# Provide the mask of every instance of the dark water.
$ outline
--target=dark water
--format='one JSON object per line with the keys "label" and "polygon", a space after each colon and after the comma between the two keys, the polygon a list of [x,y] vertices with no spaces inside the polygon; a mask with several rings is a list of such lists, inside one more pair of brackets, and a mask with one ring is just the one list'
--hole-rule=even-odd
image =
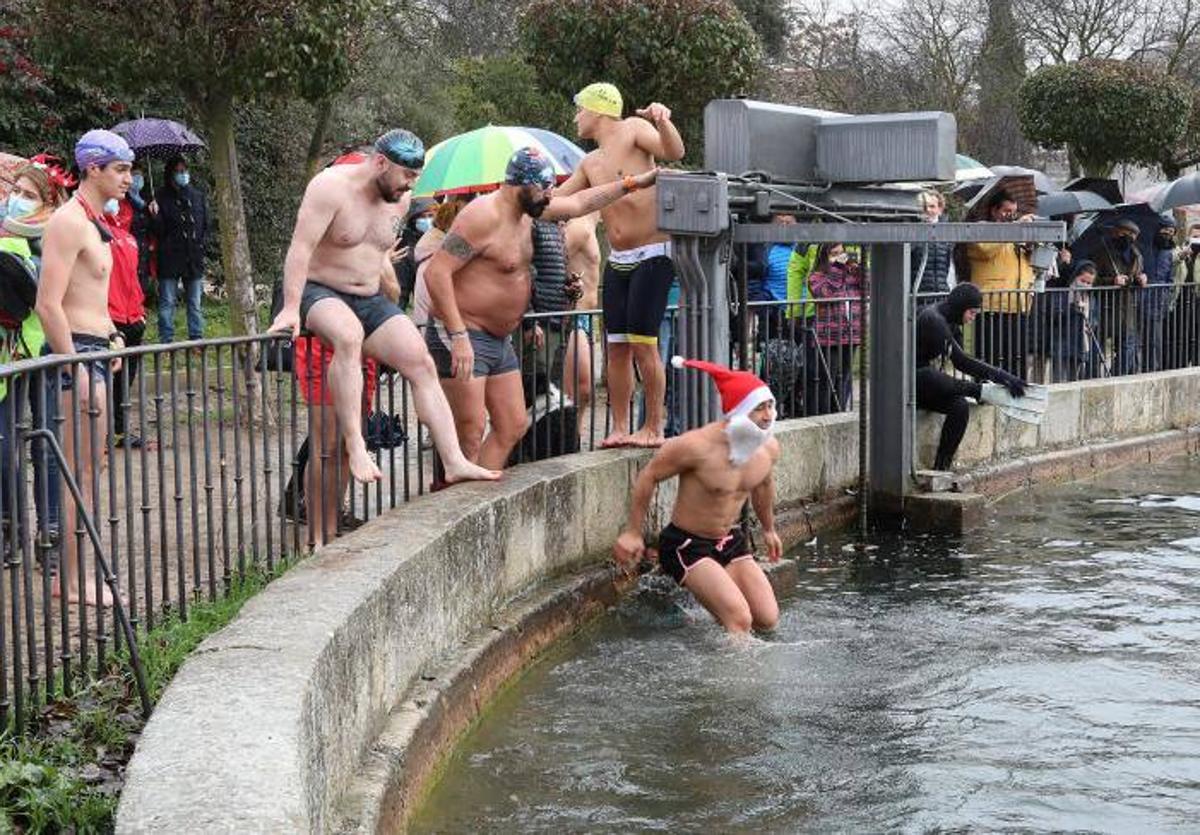
{"label": "dark water", "polygon": [[1022,494],[996,505],[987,528],[968,541],[880,536],[867,556],[853,554],[846,538],[829,538],[797,550],[802,572],[776,634],[765,641],[734,643],[682,598],[645,589],[578,636],[556,648],[505,694],[467,740],[414,825],[415,831],[566,832],[1019,831],[1200,832],[1200,461],[1180,459],[1083,483]]}

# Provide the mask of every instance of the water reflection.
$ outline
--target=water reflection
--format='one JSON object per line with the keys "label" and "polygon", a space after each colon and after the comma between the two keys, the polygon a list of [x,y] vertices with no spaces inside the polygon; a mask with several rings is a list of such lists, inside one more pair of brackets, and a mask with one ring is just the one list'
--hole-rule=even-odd
{"label": "water reflection", "polygon": [[965,539],[879,535],[872,550],[852,548],[850,539],[824,538],[796,553],[803,567],[775,635],[747,644],[733,643],[687,600],[652,582],[607,617],[553,651],[504,696],[462,749],[415,825],[416,831],[655,831],[1002,830],[1195,831],[1200,803],[1200,465],[1184,459],[1084,483],[1021,494],[997,506],[984,529]]}

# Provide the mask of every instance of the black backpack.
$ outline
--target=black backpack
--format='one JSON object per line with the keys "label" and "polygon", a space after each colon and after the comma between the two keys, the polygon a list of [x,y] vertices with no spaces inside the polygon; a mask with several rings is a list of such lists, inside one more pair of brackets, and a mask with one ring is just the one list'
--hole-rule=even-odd
{"label": "black backpack", "polygon": [[38,285],[37,269],[32,259],[8,251],[0,250],[0,325],[11,330],[17,330],[33,311],[36,304]]}

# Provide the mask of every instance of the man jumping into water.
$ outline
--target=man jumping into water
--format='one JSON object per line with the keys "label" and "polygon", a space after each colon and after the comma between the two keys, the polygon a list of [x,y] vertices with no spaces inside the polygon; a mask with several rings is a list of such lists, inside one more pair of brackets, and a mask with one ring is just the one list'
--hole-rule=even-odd
{"label": "man jumping into water", "polygon": [[[613,426],[602,446],[659,446],[663,443],[665,374],[658,350],[658,334],[666,310],[668,293],[675,278],[668,237],[657,229],[655,190],[649,189],[613,203],[601,212],[611,250],[604,272],[602,302],[608,346],[607,378]],[[581,138],[595,140],[599,149],[589,153],[558,193],[571,194],[586,187],[619,181],[624,177],[655,168],[656,160],[679,161],[685,154],[684,142],[671,120],[671,110],[655,102],[622,120],[623,101],[615,85],[596,82],[575,96],[577,133]],[[646,407],[645,425],[631,434],[630,405],[633,392],[635,362],[643,382]]]}
{"label": "man jumping into water", "polygon": [[[589,214],[632,192],[652,186],[657,176],[657,168],[563,198],[553,193],[555,176],[551,161],[533,147],[516,150],[507,165],[505,181],[497,191],[474,200],[458,214],[440,249],[427,264],[425,278],[436,320],[426,331],[426,340],[451,403],[462,448],[470,459],[490,468],[502,468],[525,433],[528,422],[519,365],[511,341],[531,301],[532,222],[535,216],[554,221]],[[489,418],[491,430],[485,442],[483,435]]]}
{"label": "man jumping into water", "polygon": [[424,143],[411,132],[396,128],[377,139],[371,156],[357,164],[329,167],[315,176],[306,189],[284,266],[284,302],[270,330],[290,332],[295,338],[303,326],[334,349],[326,377],[352,477],[362,482],[378,481],[382,475],[367,449],[362,432],[361,408],[363,383],[361,357],[363,353],[400,372],[411,383],[418,417],[428,427],[444,465],[447,482],[496,479],[499,473],[475,465],[463,455],[454,431],[453,415],[437,380],[436,368],[416,329],[397,305],[381,294],[381,276],[394,274],[388,254],[395,241],[393,223],[397,205],[416,180],[424,163]]}
{"label": "man jumping into water", "polygon": [[657,484],[678,475],[679,485],[671,522],[661,533],[658,545],[660,569],[690,591],[727,631],[734,633],[774,629],[780,615],[773,590],[737,523],[743,506],[748,497],[761,524],[769,561],[779,561],[783,545],[775,530],[773,510],[775,495],[773,468],[781,453],[778,441],[771,435],[776,413],[774,397],[767,385],[750,373],[733,371],[718,365],[675,357],[671,364],[699,369],[713,376],[720,392],[725,418],[667,441],[640,473],[634,486],[627,525],[614,546],[616,561],[630,571],[646,552],[643,534],[646,512]]}

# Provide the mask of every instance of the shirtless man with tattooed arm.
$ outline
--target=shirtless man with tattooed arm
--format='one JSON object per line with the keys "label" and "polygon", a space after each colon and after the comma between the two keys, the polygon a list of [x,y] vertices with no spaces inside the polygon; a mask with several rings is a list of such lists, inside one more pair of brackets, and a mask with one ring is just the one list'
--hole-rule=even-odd
{"label": "shirtless man with tattooed arm", "polygon": [[[426,342],[449,400],[464,453],[483,467],[501,469],[527,429],[528,420],[518,362],[511,340],[531,300],[532,221],[535,216],[554,221],[589,214],[631,192],[651,186],[658,177],[655,169],[565,197],[552,196],[555,177],[550,160],[532,147],[518,150],[509,161],[504,184],[495,192],[475,200],[458,214],[439,252],[429,260],[425,275],[435,317],[426,331]],[[485,442],[482,437],[489,416],[492,429]]]}

